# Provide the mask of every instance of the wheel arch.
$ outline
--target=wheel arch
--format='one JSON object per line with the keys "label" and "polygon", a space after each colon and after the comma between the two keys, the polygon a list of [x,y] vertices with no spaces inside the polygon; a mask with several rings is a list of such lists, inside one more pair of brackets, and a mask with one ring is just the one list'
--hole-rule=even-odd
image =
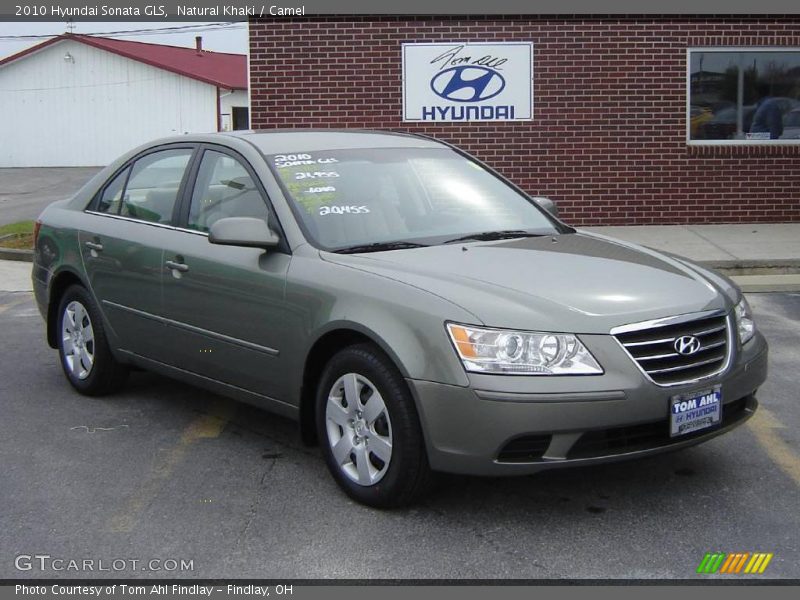
{"label": "wheel arch", "polygon": [[369,343],[381,350],[400,372],[404,379],[408,377],[407,370],[389,344],[373,331],[356,323],[348,322],[333,324],[317,336],[310,346],[304,362],[300,395],[300,428],[303,442],[308,445],[317,445],[317,439],[314,412],[317,386],[326,364],[336,353],[345,347],[362,343]]}
{"label": "wheel arch", "polygon": [[58,347],[57,337],[58,310],[62,295],[71,285],[75,284],[80,285],[88,290],[88,288],[83,280],[77,272],[69,268],[65,268],[54,274],[50,282],[49,288],[47,310],[46,331],[47,341],[49,346],[54,349]]}

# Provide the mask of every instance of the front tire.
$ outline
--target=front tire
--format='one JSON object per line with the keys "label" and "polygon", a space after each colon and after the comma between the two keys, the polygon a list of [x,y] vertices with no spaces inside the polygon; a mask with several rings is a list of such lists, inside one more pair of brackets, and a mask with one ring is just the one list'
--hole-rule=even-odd
{"label": "front tire", "polygon": [[80,393],[93,396],[107,394],[119,388],[127,380],[128,369],[116,361],[110,351],[99,311],[86,289],[78,285],[73,285],[66,290],[59,303],[57,328],[58,336],[58,349],[62,368],[70,384]]}
{"label": "front tire", "polygon": [[338,485],[353,499],[369,506],[385,508],[408,505],[421,497],[428,489],[431,478],[421,427],[413,399],[401,374],[390,360],[377,348],[369,344],[360,344],[343,349],[332,358],[324,370],[317,392],[317,429],[326,463]]}

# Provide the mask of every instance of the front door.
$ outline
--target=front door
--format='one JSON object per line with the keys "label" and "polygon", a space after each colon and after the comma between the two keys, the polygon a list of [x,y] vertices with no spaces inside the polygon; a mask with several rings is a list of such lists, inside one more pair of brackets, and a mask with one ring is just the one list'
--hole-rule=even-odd
{"label": "front door", "polygon": [[228,217],[253,217],[267,220],[269,216],[267,199],[251,168],[238,156],[206,147],[196,171],[196,178],[182,227],[164,248],[165,270],[163,276],[164,309],[172,330],[169,339],[169,346],[177,367],[284,402],[288,393],[283,354],[286,314],[284,290],[290,256],[282,251],[215,245],[208,242],[208,230],[217,219]]}

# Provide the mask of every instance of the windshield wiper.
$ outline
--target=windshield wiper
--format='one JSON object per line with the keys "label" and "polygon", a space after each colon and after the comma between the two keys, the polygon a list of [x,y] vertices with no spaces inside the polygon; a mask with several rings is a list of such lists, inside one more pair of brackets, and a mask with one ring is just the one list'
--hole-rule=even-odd
{"label": "windshield wiper", "polygon": [[448,244],[469,241],[487,241],[527,237],[541,237],[545,234],[538,234],[532,233],[522,230],[502,230],[498,231],[489,231],[470,234],[445,241],[443,244]]}
{"label": "windshield wiper", "polygon": [[373,252],[405,249],[427,247],[427,245],[413,242],[403,241],[392,241],[388,242],[379,242],[353,246],[335,250],[334,252],[343,254]]}

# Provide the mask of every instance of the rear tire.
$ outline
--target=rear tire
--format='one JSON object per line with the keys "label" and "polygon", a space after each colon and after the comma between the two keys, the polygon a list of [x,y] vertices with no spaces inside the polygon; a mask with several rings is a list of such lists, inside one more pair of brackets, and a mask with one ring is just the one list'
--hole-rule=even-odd
{"label": "rear tire", "polygon": [[92,396],[104,395],[119,389],[126,381],[129,369],[115,360],[108,345],[100,313],[86,289],[79,285],[71,285],[62,296],[58,307],[57,339],[61,366],[70,384],[80,393]]}
{"label": "rear tire", "polygon": [[416,407],[403,377],[384,353],[371,344],[359,344],[343,349],[330,360],[322,375],[317,392],[316,414],[317,430],[327,465],[337,483],[351,498],[365,505],[382,508],[405,506],[416,501],[428,491],[432,478]]}

